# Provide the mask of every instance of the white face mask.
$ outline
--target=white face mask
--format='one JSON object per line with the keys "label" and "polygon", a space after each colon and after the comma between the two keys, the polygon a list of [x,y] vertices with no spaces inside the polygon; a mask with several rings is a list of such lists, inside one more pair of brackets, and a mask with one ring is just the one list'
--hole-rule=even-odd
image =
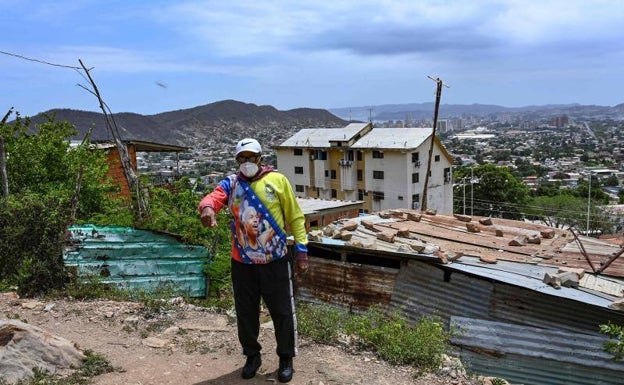
{"label": "white face mask", "polygon": [[245,162],[241,164],[239,168],[242,174],[246,176],[247,178],[251,178],[257,174],[259,169],[258,165],[255,163],[249,162]]}

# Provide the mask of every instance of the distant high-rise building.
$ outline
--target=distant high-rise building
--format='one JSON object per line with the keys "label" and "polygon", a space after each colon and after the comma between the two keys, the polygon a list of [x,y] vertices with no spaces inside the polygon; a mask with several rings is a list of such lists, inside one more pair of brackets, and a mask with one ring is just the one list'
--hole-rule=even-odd
{"label": "distant high-rise building", "polygon": [[551,125],[556,127],[557,128],[562,128],[568,125],[569,123],[569,119],[567,115],[562,115],[564,116],[558,116],[553,118],[551,122]]}

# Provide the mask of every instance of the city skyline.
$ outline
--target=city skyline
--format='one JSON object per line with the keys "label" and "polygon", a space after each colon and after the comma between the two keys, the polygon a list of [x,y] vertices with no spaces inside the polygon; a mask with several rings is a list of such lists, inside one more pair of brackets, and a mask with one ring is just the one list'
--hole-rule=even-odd
{"label": "city skyline", "polygon": [[0,63],[0,110],[14,109],[25,117],[54,108],[98,111],[97,99],[77,84],[89,85],[80,72],[68,67],[80,67],[79,58],[89,69],[103,97],[113,112],[134,112],[146,115],[198,106],[229,99],[274,107],[281,110],[303,107],[327,109],[374,105],[434,102],[436,85],[428,76],[441,78],[450,87],[443,90],[442,104],[491,104],[509,107],[574,103],[613,106],[624,102],[619,90],[624,88],[620,69],[624,60],[624,3],[615,0],[593,1],[572,0],[520,1],[515,0],[449,1],[400,1],[290,2],[233,0],[226,3],[211,1],[117,1],[97,2],[90,0],[53,2],[0,0],[3,9]]}

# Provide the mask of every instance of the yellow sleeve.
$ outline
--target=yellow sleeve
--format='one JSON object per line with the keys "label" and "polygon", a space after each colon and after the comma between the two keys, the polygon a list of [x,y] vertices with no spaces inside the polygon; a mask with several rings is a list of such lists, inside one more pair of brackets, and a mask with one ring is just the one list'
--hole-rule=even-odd
{"label": "yellow sleeve", "polygon": [[308,243],[305,225],[305,217],[297,201],[291,185],[287,178],[283,174],[279,174],[281,177],[281,185],[280,191],[282,194],[280,198],[282,209],[286,223],[291,230],[294,237],[295,243],[305,245]]}

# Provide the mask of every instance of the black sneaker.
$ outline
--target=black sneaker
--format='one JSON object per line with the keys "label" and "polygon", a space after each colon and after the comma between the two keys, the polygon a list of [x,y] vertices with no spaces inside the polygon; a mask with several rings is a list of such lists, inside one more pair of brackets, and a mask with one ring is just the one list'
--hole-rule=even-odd
{"label": "black sneaker", "polygon": [[246,362],[242,370],[242,375],[241,373],[243,379],[250,379],[254,377],[256,373],[262,362],[260,352],[252,356],[247,356]]}
{"label": "black sneaker", "polygon": [[292,378],[294,372],[293,365],[293,361],[292,357],[280,357],[279,363],[278,374],[278,378],[279,382],[284,383],[289,382]]}

